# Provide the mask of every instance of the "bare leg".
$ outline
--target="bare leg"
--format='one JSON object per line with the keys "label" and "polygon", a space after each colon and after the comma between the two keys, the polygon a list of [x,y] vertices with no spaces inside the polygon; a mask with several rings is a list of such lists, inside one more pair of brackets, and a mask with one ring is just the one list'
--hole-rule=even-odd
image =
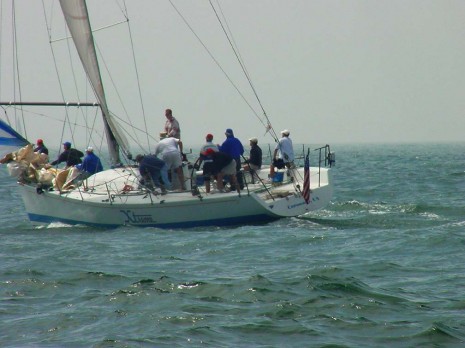
{"label": "bare leg", "polygon": [[236,185],[236,183],[237,179],[235,175],[231,175],[230,178],[232,187],[236,187],[237,192],[240,193],[240,185]]}
{"label": "bare leg", "polygon": [[219,190],[223,190],[224,188],[223,184],[223,180],[224,174],[223,173],[219,173],[217,176],[217,189]]}
{"label": "bare leg", "polygon": [[273,178],[275,173],[275,169],[273,164],[271,164],[270,167],[270,173],[269,177],[272,178]]}

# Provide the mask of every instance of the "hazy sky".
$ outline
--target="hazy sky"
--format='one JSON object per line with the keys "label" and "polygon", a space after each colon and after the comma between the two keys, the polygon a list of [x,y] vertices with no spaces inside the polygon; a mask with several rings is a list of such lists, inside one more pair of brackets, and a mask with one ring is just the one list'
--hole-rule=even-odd
{"label": "hazy sky", "polygon": [[[287,128],[296,143],[324,144],[373,142],[416,142],[463,141],[465,128],[465,0],[376,1],[290,0],[221,0],[220,4],[259,97],[276,131]],[[156,138],[164,123],[164,109],[170,107],[181,124],[183,141],[187,144],[201,144],[206,133],[214,133],[216,141],[222,142],[225,128],[233,128],[237,136],[246,143],[248,138],[256,135],[261,143],[272,141],[260,123],[167,0],[132,0],[127,2],[147,125]],[[52,92],[56,85],[54,69],[44,67],[51,61],[41,1],[16,1],[18,37],[22,41],[20,62],[23,66],[21,82],[23,100],[59,100],[60,92]],[[207,0],[172,0],[176,6],[257,112],[261,112]],[[96,38],[109,66],[113,67],[112,78],[121,85],[120,93],[129,113],[139,126],[143,127],[137,87],[128,81],[134,81],[132,57],[127,50],[129,41],[119,37],[119,28],[97,32]],[[105,9],[112,1],[89,1],[89,10],[94,29],[114,23],[121,14]],[[40,117],[28,121],[28,138],[56,139],[62,135]],[[11,58],[11,47],[2,44],[0,100],[11,100],[11,70],[2,68]],[[2,23],[7,23],[12,11],[2,2]],[[116,110],[118,102],[107,86],[110,108]],[[62,29],[61,17],[55,16],[54,26]],[[2,28],[2,38],[8,37],[10,28]]]}

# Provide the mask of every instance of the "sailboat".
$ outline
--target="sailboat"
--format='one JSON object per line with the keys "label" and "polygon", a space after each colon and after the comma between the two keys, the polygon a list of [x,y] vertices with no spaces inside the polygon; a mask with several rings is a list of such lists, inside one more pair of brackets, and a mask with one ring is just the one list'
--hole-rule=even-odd
{"label": "sailboat", "polygon": [[[309,150],[304,157],[304,165],[283,169],[278,174],[279,180],[269,180],[267,167],[262,169],[255,180],[244,173],[245,187],[241,192],[218,192],[214,194],[207,194],[198,177],[202,174],[186,161],[183,165],[186,190],[170,192],[163,194],[142,184],[123,128],[110,110],[105,92],[95,43],[86,2],[82,0],[60,0],[61,9],[73,42],[90,85],[97,101],[88,105],[100,108],[111,168],[95,174],[81,182],[72,181],[70,185],[44,184],[41,175],[45,168],[32,168],[37,171],[24,180],[24,176],[17,182],[27,215],[33,225],[46,225],[54,223],[95,226],[107,228],[127,225],[166,228],[189,228],[203,226],[219,226],[264,223],[278,219],[299,216],[324,207],[329,203],[333,192],[333,184],[331,172],[335,157],[328,145],[317,148],[318,162],[316,166],[309,166]],[[7,135],[9,145],[25,146],[26,140],[8,124],[1,122],[0,129]],[[18,106],[27,104],[20,102],[2,102],[1,105]],[[85,103],[75,103],[81,108]],[[62,103],[68,107],[71,103]],[[272,128],[269,122],[266,127]]]}

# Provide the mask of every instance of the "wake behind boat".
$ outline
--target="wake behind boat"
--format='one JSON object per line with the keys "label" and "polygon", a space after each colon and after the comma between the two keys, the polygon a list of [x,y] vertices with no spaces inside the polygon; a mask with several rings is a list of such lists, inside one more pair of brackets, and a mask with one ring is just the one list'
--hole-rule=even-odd
{"label": "wake behind boat", "polygon": [[[247,223],[263,223],[286,217],[297,216],[322,208],[328,204],[332,196],[333,186],[330,167],[335,161],[328,145],[317,149],[317,166],[309,167],[310,150],[303,151],[304,164],[280,170],[272,181],[268,179],[268,170],[266,166],[257,172],[258,177],[253,180],[251,175],[244,173],[245,187],[241,192],[223,192],[207,193],[200,177],[201,173],[189,162],[183,162],[185,191],[170,191],[166,194],[143,185],[137,168],[134,163],[127,137],[136,138],[127,133],[128,124],[122,127],[118,118],[110,110],[104,89],[86,2],[75,0],[62,0],[60,3],[65,20],[84,69],[97,101],[92,106],[98,105],[101,112],[111,167],[84,180],[77,180],[71,172],[45,168],[32,152],[30,145],[13,153],[9,164],[18,179],[19,189],[29,218],[33,224],[46,224],[57,222],[107,227],[114,227],[124,225],[151,226],[165,228],[236,225]],[[3,121],[0,125],[11,139],[17,139],[19,145],[24,145],[24,138]],[[265,112],[262,123],[273,138],[278,140]],[[20,102],[2,102],[1,105],[22,106],[33,104]],[[92,128],[86,138],[92,139]],[[63,102],[67,107],[71,104]]]}

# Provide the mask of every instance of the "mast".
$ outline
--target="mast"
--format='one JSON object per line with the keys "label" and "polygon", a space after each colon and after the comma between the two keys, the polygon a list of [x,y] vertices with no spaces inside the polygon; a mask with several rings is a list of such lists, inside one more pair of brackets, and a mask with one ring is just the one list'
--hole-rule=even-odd
{"label": "mast", "polygon": [[60,4],[69,30],[87,76],[95,95],[99,102],[102,113],[110,156],[112,164],[117,164],[121,163],[119,152],[120,147],[127,156],[130,154],[128,143],[110,112],[108,108],[99,67],[94,41],[85,0],[60,0]]}

